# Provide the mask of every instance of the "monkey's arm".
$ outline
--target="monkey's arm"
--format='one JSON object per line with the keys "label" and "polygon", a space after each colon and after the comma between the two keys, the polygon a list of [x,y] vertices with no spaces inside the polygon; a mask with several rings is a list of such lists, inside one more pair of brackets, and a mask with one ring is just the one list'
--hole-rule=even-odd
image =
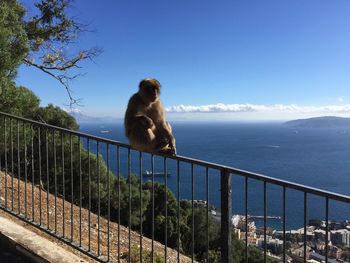
{"label": "monkey's arm", "polygon": [[153,119],[158,132],[159,136],[156,136],[160,139],[163,140],[165,139],[168,143],[169,146],[171,150],[171,154],[177,155],[176,154],[176,150],[175,139],[172,133],[172,129],[170,125],[166,120],[164,114],[164,109],[163,105],[159,102],[158,102],[153,109],[152,114],[152,119]]}
{"label": "monkey's arm", "polygon": [[168,141],[169,146],[171,149],[171,153],[175,155],[176,155],[176,143],[175,138],[172,133],[172,129],[169,123],[165,121],[163,121],[158,127],[159,130],[162,135],[162,137],[167,139]]}

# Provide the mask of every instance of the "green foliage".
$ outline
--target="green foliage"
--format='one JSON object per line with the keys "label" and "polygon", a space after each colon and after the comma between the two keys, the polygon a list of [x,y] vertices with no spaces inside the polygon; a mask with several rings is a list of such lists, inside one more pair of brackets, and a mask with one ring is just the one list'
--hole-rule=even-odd
{"label": "green foliage", "polygon": [[[231,254],[233,262],[238,262],[242,263],[246,262],[245,259],[245,243],[242,241],[238,240],[236,236],[232,234],[232,254]],[[263,263],[264,261],[263,252],[256,247],[252,246],[248,246],[248,262],[255,263]],[[272,263],[277,263],[277,261],[269,257],[267,257],[265,262]]]}
{"label": "green foliage", "polygon": [[[149,205],[150,201],[150,192],[146,189],[142,190],[142,209],[141,210],[140,194],[140,179],[136,176],[132,175],[130,179],[125,180],[124,178],[120,177],[120,199],[121,201],[120,206],[121,220],[121,224],[125,225],[129,225],[129,196],[131,196],[131,219],[130,224],[132,228],[137,230],[140,226],[140,222],[144,222],[145,219],[144,214]],[[112,212],[112,218],[117,222],[118,208],[118,178],[112,188],[116,189],[112,193],[112,197],[111,199],[113,211]],[[140,216],[140,209],[142,212],[142,216]]]}
{"label": "green foliage", "polygon": [[24,87],[17,87],[12,84],[1,87],[0,100],[0,111],[12,114],[18,116],[29,118],[33,118],[39,108],[39,104],[40,100],[33,92],[29,90]]}
{"label": "green foliage", "polygon": [[0,3],[0,85],[16,77],[16,72],[17,68],[28,51],[28,40],[27,35],[25,31],[24,25],[22,20],[25,13],[24,8],[15,0],[1,0]]}
{"label": "green foliage", "polygon": [[72,130],[78,130],[79,126],[76,121],[74,117],[70,115],[59,107],[49,104],[48,106],[44,107],[38,108],[36,115],[37,116],[33,116],[36,120],[40,121],[56,126],[61,127]]}
{"label": "green foliage", "polygon": [[17,87],[12,84],[6,86],[2,86],[0,93],[0,111],[18,116],[35,120],[56,126],[72,130],[78,130],[79,126],[76,121],[75,118],[70,115],[59,107],[55,106],[51,104],[45,107],[39,107],[40,100],[33,92],[28,89],[24,87]]}
{"label": "green foliage", "polygon": [[25,23],[26,27],[25,26],[32,51],[38,51],[41,46],[48,42],[57,41],[61,42],[66,43],[75,37],[76,30],[78,30],[77,26],[73,19],[69,19],[66,14],[66,9],[69,5],[70,1],[68,0],[47,0],[35,3],[35,7],[39,10],[39,15],[32,17],[29,21]]}
{"label": "green foliage", "polygon": [[[165,232],[165,212],[166,207],[167,207],[167,238],[168,246],[173,247],[177,247],[177,223],[178,219],[177,214],[177,201],[175,197],[172,192],[168,188],[165,192],[165,186],[156,182],[154,185],[154,213],[155,227],[154,231],[155,239],[161,242],[164,242]],[[145,213],[145,220],[144,227],[146,235],[151,236],[152,232],[152,204],[150,203]],[[144,189],[151,193],[152,189],[152,183],[149,181],[144,184]],[[166,198],[167,196],[167,206],[165,203]]]}
{"label": "green foliage", "polygon": [[[130,256],[130,262],[135,263],[140,262],[140,249],[134,246],[131,247]],[[149,251],[143,250],[142,253],[142,262],[151,262],[151,252]],[[158,263],[163,263],[165,262],[163,257],[157,253],[154,253],[153,258],[153,262]]]}
{"label": "green foliage", "polygon": [[[207,213],[205,208],[195,208],[194,213],[194,221],[195,245],[194,250],[197,256],[197,258],[204,259],[206,255],[207,243],[207,227],[208,227],[209,243],[209,247],[215,247],[219,246],[220,234],[220,228],[217,221],[216,223],[213,218],[209,216],[208,218],[209,222],[208,221],[209,225],[207,226],[206,217],[206,213]],[[185,242],[184,247],[191,247],[190,243],[186,244]],[[192,226],[192,216],[189,221]],[[186,238],[187,241],[192,239]]]}
{"label": "green foliage", "polygon": [[208,254],[209,260],[209,262],[216,263],[220,263],[221,261],[221,255],[219,251],[215,250],[209,250]]}

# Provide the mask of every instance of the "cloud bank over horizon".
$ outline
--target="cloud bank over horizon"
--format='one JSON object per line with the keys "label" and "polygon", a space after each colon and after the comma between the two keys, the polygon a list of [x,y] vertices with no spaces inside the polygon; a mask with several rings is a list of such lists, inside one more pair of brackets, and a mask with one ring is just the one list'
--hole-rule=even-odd
{"label": "cloud bank over horizon", "polygon": [[[350,104],[336,105],[326,105],[320,106],[289,104],[241,104],[232,104],[216,103],[218,104],[198,105],[177,105],[165,108],[166,113],[171,121],[255,121],[286,121],[290,120],[325,116],[350,117]],[[81,122],[86,121],[91,121],[102,120],[108,122],[120,120],[124,119],[124,111],[100,113],[93,111],[86,111],[76,108],[65,108],[64,110],[75,117]]]}
{"label": "cloud bank over horizon", "polygon": [[306,113],[310,114],[315,113],[322,113],[326,114],[335,113],[350,113],[350,104],[342,105],[315,106],[301,106],[294,104],[287,105],[279,104],[268,105],[258,104],[230,104],[219,103],[215,104],[212,104],[196,106],[192,105],[179,105],[168,107],[164,110],[169,113],[255,113]]}

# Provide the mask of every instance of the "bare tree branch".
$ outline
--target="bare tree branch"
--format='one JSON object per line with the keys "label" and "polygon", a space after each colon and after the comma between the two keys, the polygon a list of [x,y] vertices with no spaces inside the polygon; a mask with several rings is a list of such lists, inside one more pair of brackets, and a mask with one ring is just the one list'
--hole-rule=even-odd
{"label": "bare tree branch", "polygon": [[73,107],[73,105],[81,105],[78,103],[82,100],[79,98],[77,99],[72,96],[72,92],[69,86],[69,82],[74,79],[78,77],[84,75],[82,74],[78,74],[71,76],[70,76],[63,74],[55,74],[48,69],[41,65],[34,63],[29,60],[25,59],[23,59],[24,63],[30,66],[34,66],[34,67],[39,69],[49,75],[55,79],[59,81],[59,83],[63,85],[63,86],[66,90],[70,101],[69,107]]}
{"label": "bare tree branch", "polygon": [[[70,81],[85,74],[68,75],[68,72],[74,69],[81,69],[81,63],[87,59],[93,61],[95,57],[99,55],[102,51],[98,48],[93,48],[86,50],[81,50],[73,55],[67,55],[65,52],[69,45],[73,43],[80,33],[87,31],[85,25],[77,22],[76,17],[71,18],[66,15],[66,10],[70,7],[72,0],[43,0],[35,4],[40,13],[30,19],[26,23],[26,30],[30,47],[30,51],[23,60],[26,65],[35,67],[57,80],[66,89],[70,102],[70,108],[74,104],[78,104],[81,99],[75,99],[69,86]],[[35,62],[34,58],[39,60]]]}

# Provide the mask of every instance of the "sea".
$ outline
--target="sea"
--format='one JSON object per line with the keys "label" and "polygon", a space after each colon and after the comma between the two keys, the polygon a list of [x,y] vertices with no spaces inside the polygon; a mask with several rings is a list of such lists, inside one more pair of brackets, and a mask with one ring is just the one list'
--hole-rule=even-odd
{"label": "sea", "polygon": [[[350,195],[350,128],[293,128],[279,122],[240,123],[236,122],[174,122],[172,125],[179,155],[233,167],[308,186],[345,195]],[[167,184],[177,198],[178,192],[178,182],[180,182],[180,199],[191,199],[193,190],[193,198],[197,200],[206,200],[206,170],[195,165],[193,168],[194,178],[192,186],[192,168],[190,164],[180,163],[180,180],[177,178],[176,161],[169,160],[164,164],[163,158],[155,158],[154,172],[164,172],[165,165],[168,173]],[[286,229],[297,229],[303,227],[304,217],[304,193],[294,190],[286,189]],[[266,198],[268,215],[276,218],[267,220],[268,227],[278,230],[282,228],[283,202],[283,187],[267,184]],[[115,123],[82,123],[79,128],[82,132],[127,143],[122,122]],[[264,182],[248,179],[248,215],[260,217],[264,214]],[[245,214],[245,178],[238,175],[233,175],[232,184],[232,198],[233,214]],[[326,213],[325,198],[308,194],[306,220],[313,219],[325,220]],[[209,204],[220,211],[220,173],[209,168],[208,184],[209,192]],[[337,201],[329,200],[329,219],[339,221],[350,220],[350,205]],[[130,159],[131,173],[139,174],[151,169],[151,157],[145,153],[142,157],[142,167],[140,171],[139,153],[132,151]],[[128,173],[128,164],[127,151],[120,151],[120,169],[121,175],[126,177]],[[116,150],[109,149],[109,166],[116,174],[117,168]],[[106,147],[101,146],[99,151],[106,160],[107,154]],[[263,226],[263,220],[256,218],[255,222],[258,227]],[[164,176],[158,176],[154,179],[161,183],[165,182]],[[151,180],[149,176],[142,176],[143,181]]]}

